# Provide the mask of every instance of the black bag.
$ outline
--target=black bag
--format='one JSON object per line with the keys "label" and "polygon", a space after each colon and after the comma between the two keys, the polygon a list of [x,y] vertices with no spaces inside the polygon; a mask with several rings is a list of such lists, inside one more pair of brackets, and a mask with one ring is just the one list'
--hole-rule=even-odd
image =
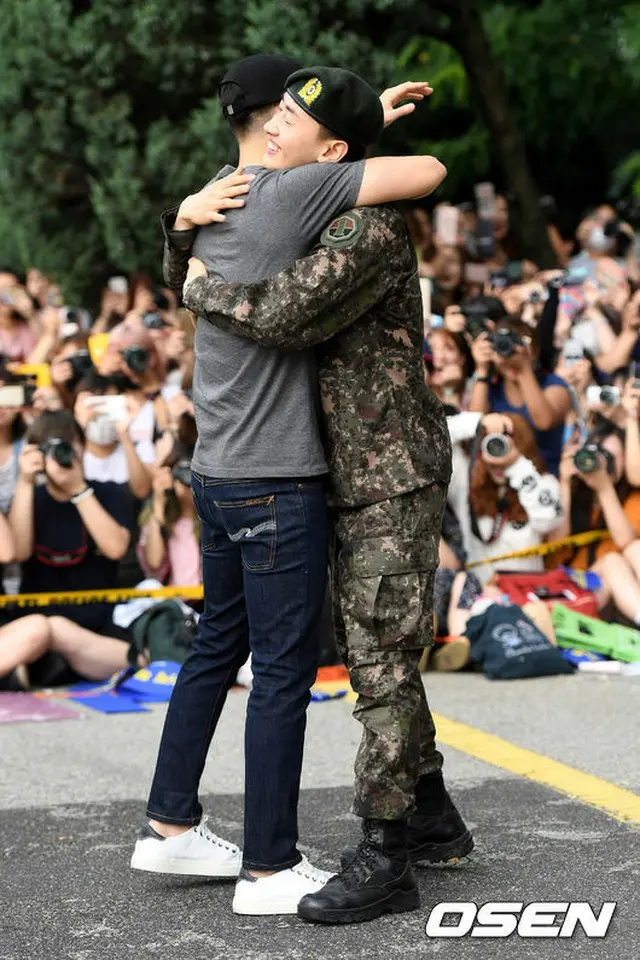
{"label": "black bag", "polygon": [[140,654],[152,661],[167,660],[183,664],[192,645],[197,627],[196,619],[193,613],[185,614],[180,604],[175,600],[167,600],[155,604],[137,618],[131,626],[132,639],[128,655],[129,664],[136,665]]}
{"label": "black bag", "polygon": [[552,645],[536,626],[515,603],[508,606],[493,604],[483,614],[475,616],[468,621],[465,632],[471,644],[471,658],[481,665],[486,676],[491,679],[511,679],[574,673],[575,667],[564,658],[561,651]]}

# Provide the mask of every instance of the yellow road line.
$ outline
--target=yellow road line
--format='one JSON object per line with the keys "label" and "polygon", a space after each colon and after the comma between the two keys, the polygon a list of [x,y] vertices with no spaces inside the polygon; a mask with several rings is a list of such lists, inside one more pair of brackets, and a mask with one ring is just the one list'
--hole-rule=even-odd
{"label": "yellow road line", "polygon": [[598,809],[623,822],[640,824],[640,796],[600,778],[573,768],[547,757],[516,745],[494,735],[438,714],[434,714],[438,741],[471,756],[535,782],[540,783]]}

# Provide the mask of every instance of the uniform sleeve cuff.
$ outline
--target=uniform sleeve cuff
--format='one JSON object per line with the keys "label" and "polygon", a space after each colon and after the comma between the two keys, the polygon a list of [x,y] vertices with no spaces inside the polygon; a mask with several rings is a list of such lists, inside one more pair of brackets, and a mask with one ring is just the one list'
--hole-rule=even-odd
{"label": "uniform sleeve cuff", "polygon": [[177,231],[173,230],[178,211],[178,207],[173,207],[163,212],[161,216],[161,224],[165,238],[170,247],[176,250],[182,251],[186,251],[190,250],[194,243],[197,232],[197,228],[186,230]]}

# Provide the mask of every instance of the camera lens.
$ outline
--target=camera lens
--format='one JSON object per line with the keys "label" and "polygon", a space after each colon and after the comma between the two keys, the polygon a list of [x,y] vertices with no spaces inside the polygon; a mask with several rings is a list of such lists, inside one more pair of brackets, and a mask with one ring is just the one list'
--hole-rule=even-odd
{"label": "camera lens", "polygon": [[133,346],[126,349],[122,352],[123,359],[131,371],[138,374],[142,374],[147,370],[149,362],[149,352],[144,347]]}
{"label": "camera lens", "polygon": [[506,456],[510,450],[511,444],[510,439],[506,436],[502,434],[488,434],[483,440],[481,449],[484,454],[493,458],[502,458]]}
{"label": "camera lens", "polygon": [[579,449],[574,456],[574,464],[577,470],[586,474],[594,473],[599,468],[599,448],[593,444],[588,444]]}
{"label": "camera lens", "polygon": [[142,317],[143,325],[148,329],[162,329],[165,325],[164,321],[160,313],[156,311],[149,311],[144,313]]}
{"label": "camera lens", "polygon": [[44,455],[53,458],[59,466],[66,469],[70,469],[73,465],[74,459],[74,451],[72,446],[68,441],[57,438],[53,438],[46,441],[40,448]]}
{"label": "camera lens", "polygon": [[503,358],[507,358],[511,356],[515,353],[516,342],[516,338],[513,332],[508,329],[503,329],[495,332],[491,339],[494,351],[499,356]]}

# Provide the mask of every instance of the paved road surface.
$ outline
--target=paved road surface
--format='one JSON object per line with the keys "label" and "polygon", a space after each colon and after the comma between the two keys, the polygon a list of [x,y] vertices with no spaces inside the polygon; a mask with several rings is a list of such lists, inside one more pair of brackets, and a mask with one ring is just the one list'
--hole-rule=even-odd
{"label": "paved road surface", "polygon": [[[599,778],[588,798],[577,799],[508,770],[511,755],[489,737],[478,760],[477,742],[457,733],[457,749],[443,746],[450,789],[476,835],[477,851],[460,866],[420,871],[421,911],[347,928],[317,928],[290,918],[235,918],[230,911],[233,884],[131,873],[127,866],[136,827],[140,823],[164,713],[162,706],[145,715],[101,716],[81,707],[83,722],[0,725],[0,851],[0,960],[249,960],[410,959],[421,957],[491,960],[502,958],[632,960],[640,956],[640,805],[615,788],[640,793],[640,678],[575,677],[494,684],[475,674],[428,676],[427,687],[433,708],[442,715],[543,756],[524,771],[546,777],[544,756]],[[360,732],[345,701],[311,704],[301,806],[302,849],[320,866],[333,867],[342,846],[356,833],[356,820],[349,814],[351,767]],[[597,909],[605,899],[619,901],[607,938],[588,942],[580,930],[571,940],[479,940],[470,938],[427,940],[424,930],[430,908],[440,901],[490,901],[587,900]],[[202,783],[206,806],[217,832],[241,842],[242,731],[246,694],[232,692]],[[622,822],[603,810],[622,803],[636,822]],[[552,763],[550,776],[560,776]]]}

